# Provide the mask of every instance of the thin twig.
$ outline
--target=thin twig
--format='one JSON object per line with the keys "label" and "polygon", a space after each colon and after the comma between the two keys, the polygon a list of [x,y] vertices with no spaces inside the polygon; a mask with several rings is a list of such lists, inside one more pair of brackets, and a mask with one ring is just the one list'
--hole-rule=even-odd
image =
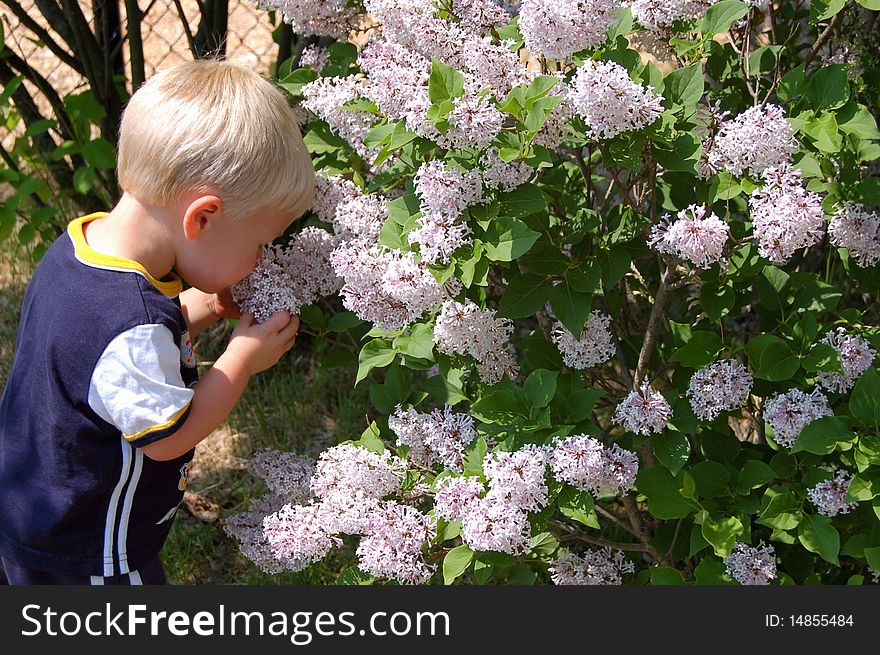
{"label": "thin twig", "polygon": [[847,2],[844,6],[834,17],[821,34],[817,38],[803,62],[805,69],[809,64],[817,55],[819,51],[843,19],[845,11],[849,6],[851,2]]}
{"label": "thin twig", "polygon": [[644,377],[646,368],[653,350],[657,336],[657,329],[664,310],[669,288],[670,268],[664,261],[660,282],[660,286],[655,297],[645,334],[643,345],[640,352],[636,371],[633,383],[633,391],[637,388]]}

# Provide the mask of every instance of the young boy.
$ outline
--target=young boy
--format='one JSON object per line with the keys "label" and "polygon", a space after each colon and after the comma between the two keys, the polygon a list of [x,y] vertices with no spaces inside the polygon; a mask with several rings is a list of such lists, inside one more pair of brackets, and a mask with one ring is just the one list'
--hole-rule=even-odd
{"label": "young boy", "polygon": [[[155,75],[131,97],[120,128],[118,175],[123,196],[111,212],[81,217],[47,250],[24,297],[13,366],[0,405],[0,581],[15,584],[161,584],[166,582],[159,555],[182,497],[195,445],[209,435],[226,417],[253,374],[273,366],[294,343],[300,319],[282,311],[258,325],[250,314],[242,315],[226,349],[198,384],[192,339],[219,318],[240,315],[226,289],[252,271],[262,249],[313,204],[315,175],[295,118],[282,93],[255,72],[220,60],[187,63]],[[181,277],[193,287],[182,292]]]}

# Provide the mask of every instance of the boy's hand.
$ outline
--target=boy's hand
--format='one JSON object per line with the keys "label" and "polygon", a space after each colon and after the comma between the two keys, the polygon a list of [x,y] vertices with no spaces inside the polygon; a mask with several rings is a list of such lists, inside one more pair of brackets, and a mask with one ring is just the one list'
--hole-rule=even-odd
{"label": "boy's hand", "polygon": [[208,301],[208,308],[212,315],[219,319],[221,318],[236,319],[240,318],[242,314],[241,309],[233,299],[231,291],[228,287],[217,293],[212,295]]}
{"label": "boy's hand", "polygon": [[301,322],[297,315],[292,315],[285,311],[280,311],[271,316],[265,323],[257,324],[252,314],[244,313],[232,334],[226,352],[236,355],[244,362],[248,372],[252,375],[267,369],[277,363],[281,356],[293,346]]}

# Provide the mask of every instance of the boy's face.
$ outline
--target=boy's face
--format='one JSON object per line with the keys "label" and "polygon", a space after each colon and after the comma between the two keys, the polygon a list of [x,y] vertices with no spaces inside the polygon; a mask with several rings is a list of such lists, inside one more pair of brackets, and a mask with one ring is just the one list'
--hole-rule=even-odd
{"label": "boy's face", "polygon": [[289,212],[274,210],[263,210],[246,218],[234,220],[219,211],[207,219],[210,224],[209,229],[204,229],[193,238],[187,238],[178,254],[176,267],[181,276],[191,285],[207,293],[216,293],[246,277],[254,268],[261,255],[263,245],[268,244],[281,235],[294,219]]}

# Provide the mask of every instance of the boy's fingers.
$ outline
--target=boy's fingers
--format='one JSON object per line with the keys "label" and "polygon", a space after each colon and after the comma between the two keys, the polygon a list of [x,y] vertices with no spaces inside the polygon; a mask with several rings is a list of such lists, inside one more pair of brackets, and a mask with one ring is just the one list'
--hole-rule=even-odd
{"label": "boy's fingers", "polygon": [[253,325],[255,321],[255,318],[253,314],[249,312],[245,312],[240,315],[239,321],[239,325],[243,325],[245,327],[249,327]]}
{"label": "boy's fingers", "polygon": [[265,329],[271,332],[278,332],[283,328],[288,325],[291,319],[291,315],[286,310],[282,310],[272,315],[263,325]]}

